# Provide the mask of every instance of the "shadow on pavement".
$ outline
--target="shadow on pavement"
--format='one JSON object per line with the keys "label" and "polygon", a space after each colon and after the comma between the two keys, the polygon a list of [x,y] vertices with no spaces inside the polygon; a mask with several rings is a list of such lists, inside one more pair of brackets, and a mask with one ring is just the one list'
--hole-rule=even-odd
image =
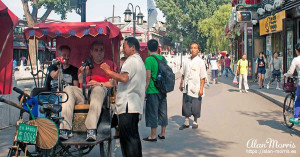
{"label": "shadow on pavement", "polygon": [[[268,126],[269,127],[277,130],[281,130],[282,132],[287,133],[291,135],[295,135],[300,137],[300,131],[294,128],[288,128],[285,124],[283,120],[282,112],[278,111],[274,112],[249,112],[239,111],[240,114],[247,116],[259,118],[259,120],[257,120],[260,125]],[[282,121],[275,120],[279,118]]]}
{"label": "shadow on pavement", "polygon": [[[143,151],[143,155],[148,157],[159,156],[182,156],[195,157],[199,156],[214,157],[218,157],[223,155],[218,155],[218,153],[229,148],[231,144],[234,144],[234,142],[223,141],[213,138],[207,137],[205,134],[206,131],[201,128],[199,128],[196,130],[190,128],[183,130],[178,129],[183,123],[185,119],[181,116],[174,116],[170,118],[169,123],[167,130],[166,136],[166,140],[158,140],[158,142],[153,143],[147,142],[143,142],[143,149],[152,148],[149,150]],[[161,154],[157,154],[158,151]],[[160,131],[160,129],[157,130]]]}
{"label": "shadow on pavement", "polygon": [[230,89],[227,91],[232,92],[239,92],[239,90],[237,89]]}

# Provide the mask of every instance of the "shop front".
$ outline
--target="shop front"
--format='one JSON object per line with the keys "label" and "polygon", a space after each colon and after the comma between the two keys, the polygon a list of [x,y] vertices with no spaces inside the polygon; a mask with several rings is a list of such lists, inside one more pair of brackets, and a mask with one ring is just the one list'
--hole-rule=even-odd
{"label": "shop front", "polygon": [[[286,17],[286,13],[285,11],[281,11],[281,12],[275,14],[267,17],[259,21],[259,28],[260,36],[264,38],[265,42],[264,43],[264,47],[265,55],[267,59],[268,62],[270,62],[272,58],[274,52],[278,53],[280,59],[282,59],[285,65],[287,64],[286,60],[283,58],[285,58],[284,47],[285,39],[284,26],[283,22]],[[260,53],[258,51],[254,54],[257,55],[256,53]]]}

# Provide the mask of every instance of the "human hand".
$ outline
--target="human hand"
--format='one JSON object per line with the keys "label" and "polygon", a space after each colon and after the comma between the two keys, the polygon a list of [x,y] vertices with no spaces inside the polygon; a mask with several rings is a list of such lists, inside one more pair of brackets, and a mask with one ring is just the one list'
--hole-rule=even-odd
{"label": "human hand", "polygon": [[183,90],[182,83],[181,85],[180,83],[179,89],[182,93]]}
{"label": "human hand", "polygon": [[198,94],[200,97],[204,94],[203,90],[200,90]]}
{"label": "human hand", "polygon": [[89,69],[89,67],[87,66],[83,67],[85,66],[80,66],[79,70],[81,74],[85,69],[86,73],[88,73]]}
{"label": "human hand", "polygon": [[104,70],[105,73],[108,73],[110,70],[110,66],[108,64],[104,63],[100,65],[100,68]]}
{"label": "human hand", "polygon": [[92,80],[91,81],[87,83],[87,85],[93,87],[100,86],[100,83],[96,81]]}

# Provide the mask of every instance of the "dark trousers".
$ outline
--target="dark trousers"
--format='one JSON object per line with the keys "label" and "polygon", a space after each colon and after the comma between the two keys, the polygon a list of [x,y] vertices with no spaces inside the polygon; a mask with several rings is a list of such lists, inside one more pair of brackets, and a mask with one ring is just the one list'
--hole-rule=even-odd
{"label": "dark trousers", "polygon": [[139,115],[138,113],[130,113],[126,112],[126,113],[121,114],[117,117],[119,117],[119,124],[120,138],[120,142],[123,156],[126,157],[142,157],[142,149],[141,142],[138,129]]}

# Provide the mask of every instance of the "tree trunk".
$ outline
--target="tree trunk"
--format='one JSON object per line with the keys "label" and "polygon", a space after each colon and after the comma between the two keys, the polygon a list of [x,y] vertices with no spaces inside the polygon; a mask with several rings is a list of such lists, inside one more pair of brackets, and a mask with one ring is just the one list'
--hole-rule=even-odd
{"label": "tree trunk", "polygon": [[[38,42],[37,40],[36,45],[33,39],[31,39],[30,41],[29,39],[28,46],[28,52],[30,56],[30,59],[28,55],[27,61],[28,59],[27,65],[30,65],[30,62],[33,66],[37,65],[37,61],[36,59],[37,55],[36,53],[36,49],[38,46]],[[28,27],[33,27],[36,23],[32,18],[29,18],[27,19]]]}

